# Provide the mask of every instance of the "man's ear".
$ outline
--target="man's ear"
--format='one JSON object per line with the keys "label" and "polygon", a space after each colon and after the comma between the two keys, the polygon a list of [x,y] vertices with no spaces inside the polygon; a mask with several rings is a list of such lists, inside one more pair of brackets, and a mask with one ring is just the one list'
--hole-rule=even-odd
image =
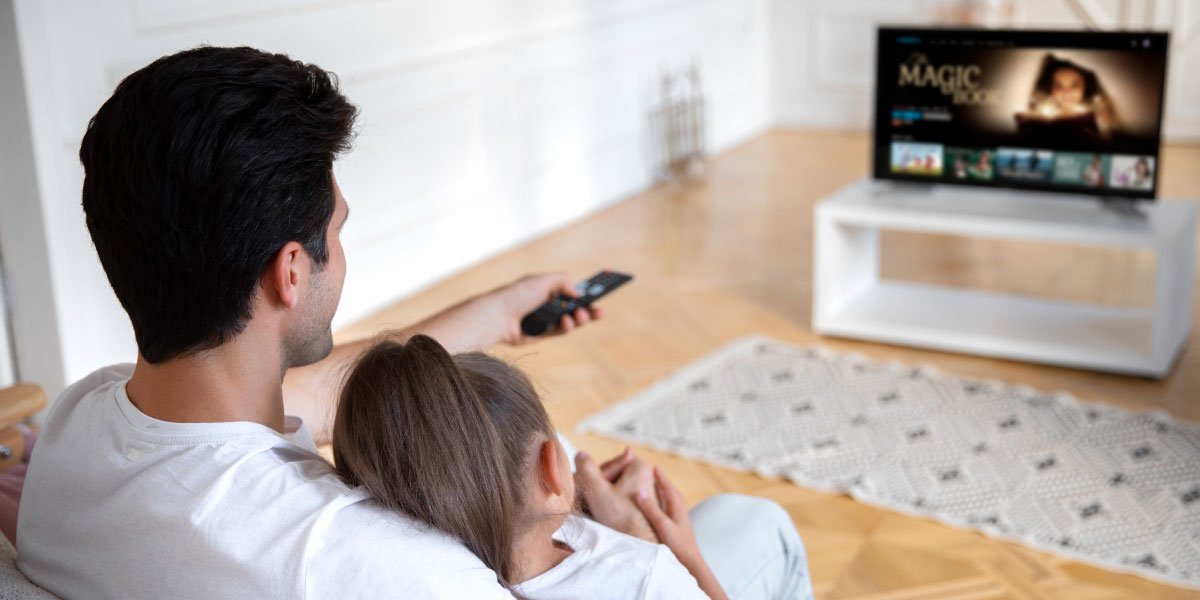
{"label": "man's ear", "polygon": [[304,272],[301,268],[307,263],[308,257],[301,244],[292,240],[284,245],[274,256],[267,271],[264,275],[264,285],[268,292],[273,292],[278,301],[288,308],[294,308],[299,301],[300,295],[299,287],[303,278]]}
{"label": "man's ear", "polygon": [[539,447],[538,456],[538,468],[543,487],[548,494],[557,495],[563,495],[565,490],[563,477],[570,474],[564,475],[560,469],[559,450],[554,440],[550,439],[542,442]]}

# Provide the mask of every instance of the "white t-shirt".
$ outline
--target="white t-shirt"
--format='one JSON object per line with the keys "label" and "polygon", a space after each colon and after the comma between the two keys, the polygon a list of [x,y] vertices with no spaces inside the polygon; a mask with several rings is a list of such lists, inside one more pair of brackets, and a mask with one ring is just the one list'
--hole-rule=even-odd
{"label": "white t-shirt", "polygon": [[511,598],[481,561],[456,539],[376,506],[365,494],[344,484],[316,451],[307,428],[291,417],[295,432],[285,436],[254,422],[183,424],[155,420],[135,408],[124,391],[133,365],[120,365],[99,370],[67,389],[58,400],[34,449],[22,496],[17,532],[18,568],[37,584],[63,598],[127,599],[296,598]]}
{"label": "white t-shirt", "polygon": [[604,598],[636,600],[705,600],[709,598],[700,588],[696,580],[665,545],[655,544],[621,533],[588,519],[571,515],[553,537],[575,550],[564,561],[544,573],[517,586],[517,591],[533,600],[567,600]]}

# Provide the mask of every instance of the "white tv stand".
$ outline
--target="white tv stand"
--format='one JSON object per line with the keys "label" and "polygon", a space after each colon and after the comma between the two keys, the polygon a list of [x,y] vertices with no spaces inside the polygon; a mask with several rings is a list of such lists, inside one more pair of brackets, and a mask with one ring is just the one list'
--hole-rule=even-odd
{"label": "white tv stand", "polygon": [[[1156,377],[1166,376],[1188,336],[1192,309],[1197,201],[1161,200],[1139,207],[1140,217],[1119,214],[1095,201],[1075,196],[944,186],[910,186],[863,180],[848,186],[817,204],[815,222],[813,326],[817,333],[1066,366]],[[1156,253],[1154,307],[1149,309],[1067,302],[881,279],[879,271],[880,230],[889,230],[1150,249]]]}

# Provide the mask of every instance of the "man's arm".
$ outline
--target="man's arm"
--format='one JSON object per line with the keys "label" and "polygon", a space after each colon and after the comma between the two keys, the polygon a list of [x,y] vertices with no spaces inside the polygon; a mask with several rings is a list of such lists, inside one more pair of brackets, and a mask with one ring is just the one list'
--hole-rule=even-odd
{"label": "man's arm", "polygon": [[[483,349],[501,343],[516,345],[531,341],[521,333],[520,320],[558,292],[573,297],[577,295],[565,271],[545,274],[525,276],[512,283],[467,299],[413,325],[384,333],[382,337],[403,340],[420,333],[437,339],[451,354]],[[328,442],[337,404],[337,398],[346,375],[357,357],[376,340],[367,339],[336,346],[328,357],[311,365],[290,369],[283,379],[283,396],[286,413],[301,417],[308,425],[318,445]],[[580,309],[572,316],[565,316],[553,336],[562,334],[601,316],[599,309]]]}

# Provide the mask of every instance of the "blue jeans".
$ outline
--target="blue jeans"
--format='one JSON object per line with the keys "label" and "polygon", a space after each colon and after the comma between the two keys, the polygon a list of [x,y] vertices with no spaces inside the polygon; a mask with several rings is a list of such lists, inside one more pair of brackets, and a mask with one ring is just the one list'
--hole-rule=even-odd
{"label": "blue jeans", "polygon": [[[733,600],[811,600],[813,596],[807,565],[806,550],[790,517],[782,507],[770,500],[738,494],[726,493],[708,498],[690,510],[689,515],[700,550],[726,593]],[[575,449],[561,432],[558,436],[570,460],[573,472]]]}
{"label": "blue jeans", "polygon": [[811,600],[813,596],[809,575],[805,548],[790,517],[784,509],[770,500],[738,494],[722,494],[706,499],[690,510],[689,514],[700,550],[726,593],[733,600]]}

